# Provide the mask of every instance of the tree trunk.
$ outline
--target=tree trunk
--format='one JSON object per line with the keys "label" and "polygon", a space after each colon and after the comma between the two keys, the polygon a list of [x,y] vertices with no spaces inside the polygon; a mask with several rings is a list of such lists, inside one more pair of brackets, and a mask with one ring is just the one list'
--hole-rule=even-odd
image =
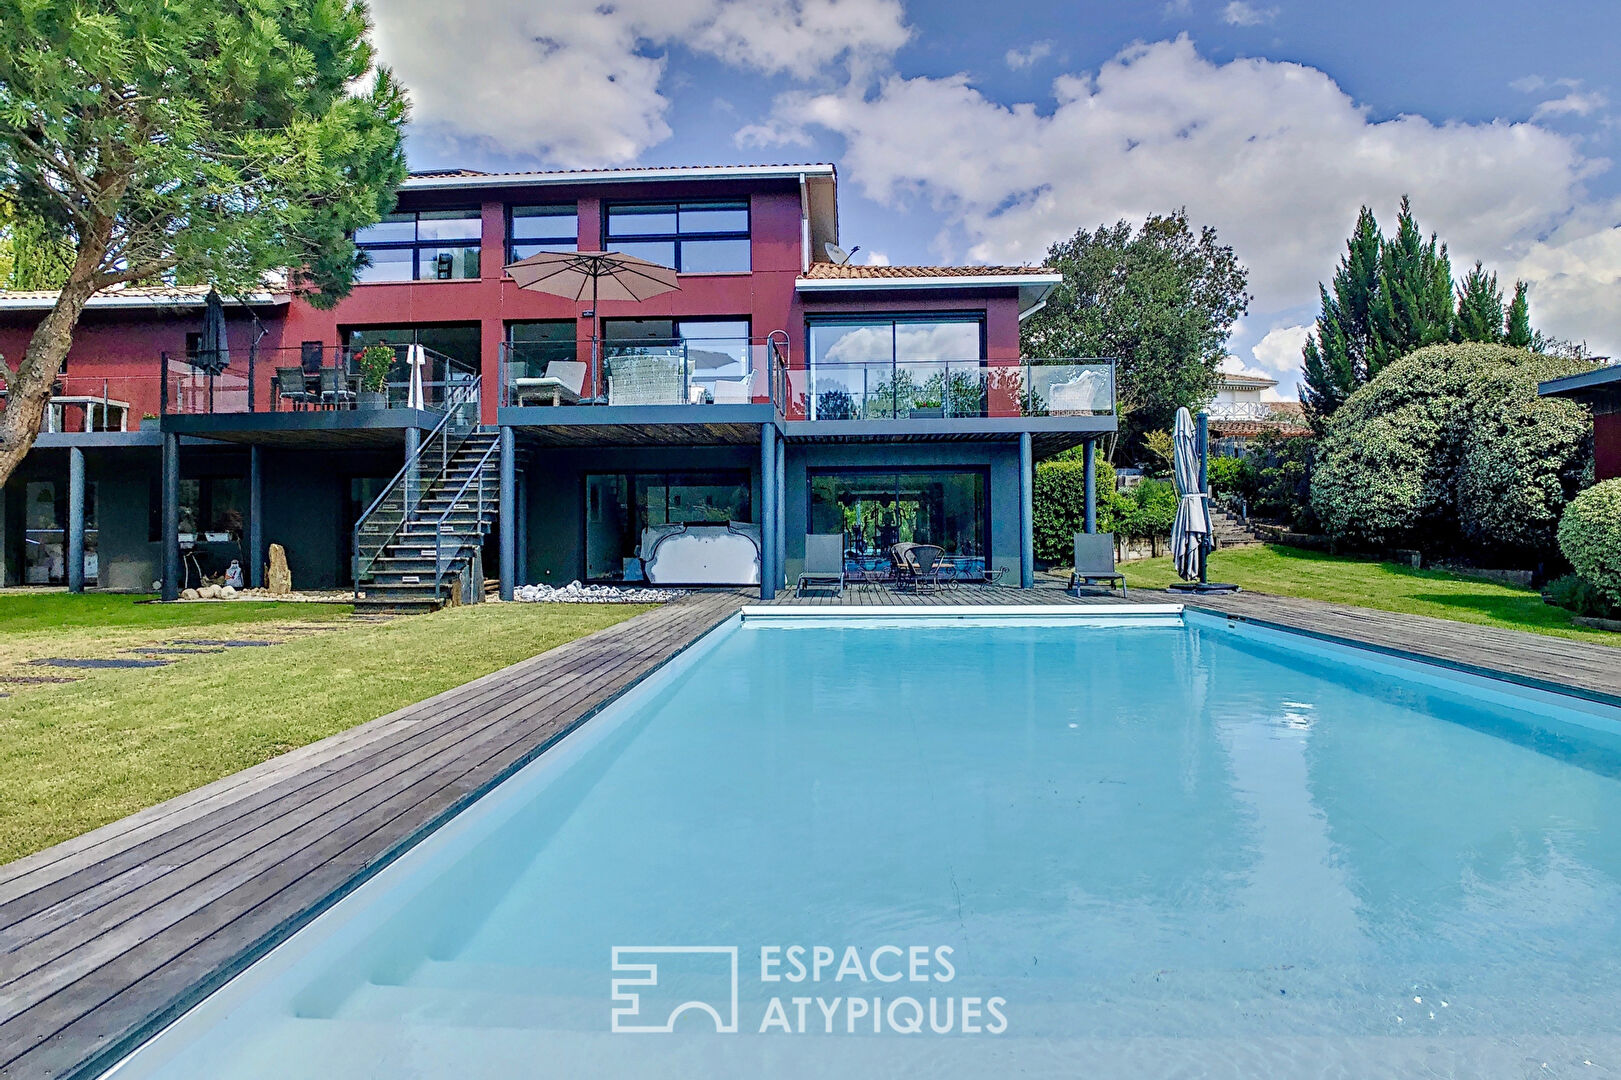
{"label": "tree trunk", "polygon": [[4,372],[7,393],[4,410],[0,410],[0,486],[4,486],[33,445],[40,430],[53,385],[61,371],[71,346],[73,332],[88,299],[97,291],[97,275],[111,237],[112,221],[99,222],[83,239],[72,268],[54,306],[35,329],[18,369]]}

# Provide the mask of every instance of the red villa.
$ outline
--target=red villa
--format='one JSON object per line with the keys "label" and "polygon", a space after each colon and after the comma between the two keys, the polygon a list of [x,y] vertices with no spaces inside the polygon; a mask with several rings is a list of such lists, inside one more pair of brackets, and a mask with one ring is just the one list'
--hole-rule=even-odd
{"label": "red villa", "polygon": [[[1060,280],[1046,267],[851,266],[839,261],[836,169],[817,164],[488,174],[466,171],[415,174],[400,189],[396,213],[356,237],[372,261],[352,295],[327,312],[274,289],[227,301],[228,354],[200,349],[205,289],[128,289],[95,297],[85,312],[38,445],[0,494],[0,572],[4,582],[177,592],[238,558],[257,584],[271,542],[284,546],[298,587],[355,587],[368,603],[428,608],[498,566],[503,596],[520,584],[580,581],[750,585],[770,596],[799,572],[807,534],[842,533],[848,571],[874,572],[898,540],[939,544],[954,577],[1032,583],[1030,482],[1033,460],[1115,430],[1112,364],[1107,360],[1021,357],[1019,323]],[[678,270],[679,289],[642,302],[582,302],[520,289],[502,266],[546,250],[618,251]],[[0,292],[0,354],[19,356],[54,295]],[[381,390],[360,383],[360,353],[377,344],[394,352]]]}

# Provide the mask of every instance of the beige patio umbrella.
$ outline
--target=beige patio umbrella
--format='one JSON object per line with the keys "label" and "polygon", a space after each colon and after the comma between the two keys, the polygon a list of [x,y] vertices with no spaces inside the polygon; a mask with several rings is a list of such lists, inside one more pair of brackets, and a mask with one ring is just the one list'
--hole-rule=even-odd
{"label": "beige patio umbrella", "polygon": [[597,378],[598,342],[600,338],[600,316],[597,310],[600,301],[609,300],[639,302],[680,288],[675,269],[617,252],[541,252],[505,267],[505,271],[523,288],[580,301],[589,294],[593,323],[591,376],[594,383]]}

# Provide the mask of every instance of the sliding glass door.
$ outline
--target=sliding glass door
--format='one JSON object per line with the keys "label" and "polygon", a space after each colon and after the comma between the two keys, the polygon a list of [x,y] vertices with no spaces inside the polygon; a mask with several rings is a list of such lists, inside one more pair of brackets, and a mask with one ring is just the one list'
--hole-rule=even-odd
{"label": "sliding glass door", "polygon": [[586,579],[593,582],[642,580],[642,564],[644,532],[650,527],[668,525],[724,525],[729,522],[752,522],[750,473],[745,469],[707,472],[649,472],[588,474],[585,478],[585,525]]}
{"label": "sliding glass door", "polygon": [[943,416],[984,416],[983,324],[977,316],[939,316],[926,318],[894,318],[811,322],[809,329],[810,383],[805,407],[810,420],[860,420],[924,415]]}
{"label": "sliding glass door", "polygon": [[848,570],[880,569],[888,564],[888,549],[897,542],[939,545],[964,577],[983,577],[989,553],[988,471],[981,469],[938,470],[893,470],[853,469],[809,471],[809,531],[816,534],[843,533]]}

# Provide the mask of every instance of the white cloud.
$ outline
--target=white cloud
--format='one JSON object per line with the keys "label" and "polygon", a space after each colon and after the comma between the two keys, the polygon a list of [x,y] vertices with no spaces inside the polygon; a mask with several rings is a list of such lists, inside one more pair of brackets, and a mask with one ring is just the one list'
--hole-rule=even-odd
{"label": "white cloud", "polygon": [[890,256],[880,251],[873,250],[861,252],[860,265],[875,266],[887,266],[891,264]]}
{"label": "white cloud", "polygon": [[1231,0],[1222,11],[1223,21],[1232,26],[1252,27],[1270,22],[1279,14],[1279,8],[1259,8],[1245,0]]}
{"label": "white cloud", "polygon": [[1621,266],[1620,214],[1591,205],[1582,182],[1609,163],[1584,157],[1576,140],[1531,123],[1438,124],[1414,115],[1375,121],[1324,72],[1303,65],[1257,59],[1212,63],[1183,38],[1129,47],[1095,73],[1062,76],[1052,83],[1057,107],[1042,113],[1034,103],[999,104],[984,97],[965,76],[888,78],[874,92],[798,93],[780,99],[774,124],[787,135],[813,124],[844,137],[843,175],[863,193],[894,208],[921,199],[942,215],[955,242],[937,255],[988,262],[1020,262],[1041,257],[1049,243],[1085,227],[1185,206],[1194,222],[1212,224],[1251,269],[1252,321],[1261,327],[1293,326],[1315,311],[1317,283],[1329,279],[1360,205],[1370,204],[1388,228],[1401,195],[1411,194],[1420,223],[1447,239],[1457,266],[1481,259],[1508,275],[1518,272],[1533,282],[1533,322],[1550,333],[1621,346],[1621,305],[1614,305],[1614,267]]}
{"label": "white cloud", "polygon": [[1292,325],[1273,328],[1251,347],[1250,352],[1259,370],[1286,386],[1292,386],[1298,378],[1305,342],[1313,327],[1309,325]]}
{"label": "white cloud", "polygon": [[1532,116],[1535,121],[1551,117],[1574,116],[1585,117],[1605,107],[1608,103],[1606,96],[1598,91],[1586,92],[1572,90],[1563,97],[1544,101],[1534,109]]}
{"label": "white cloud", "polygon": [[1052,54],[1054,46],[1050,40],[1036,41],[1024,49],[1011,48],[1003,55],[1007,66],[1012,69],[1017,70],[1031,67]]}
{"label": "white cloud", "polygon": [[465,5],[415,0],[375,0],[372,7],[378,53],[410,89],[414,104],[413,132],[439,141],[537,157],[561,166],[625,164],[669,136],[663,50],[678,45],[745,71],[810,80],[839,64],[860,66],[895,52],[909,37],[900,0],[619,0],[609,5],[596,0],[491,0]]}

